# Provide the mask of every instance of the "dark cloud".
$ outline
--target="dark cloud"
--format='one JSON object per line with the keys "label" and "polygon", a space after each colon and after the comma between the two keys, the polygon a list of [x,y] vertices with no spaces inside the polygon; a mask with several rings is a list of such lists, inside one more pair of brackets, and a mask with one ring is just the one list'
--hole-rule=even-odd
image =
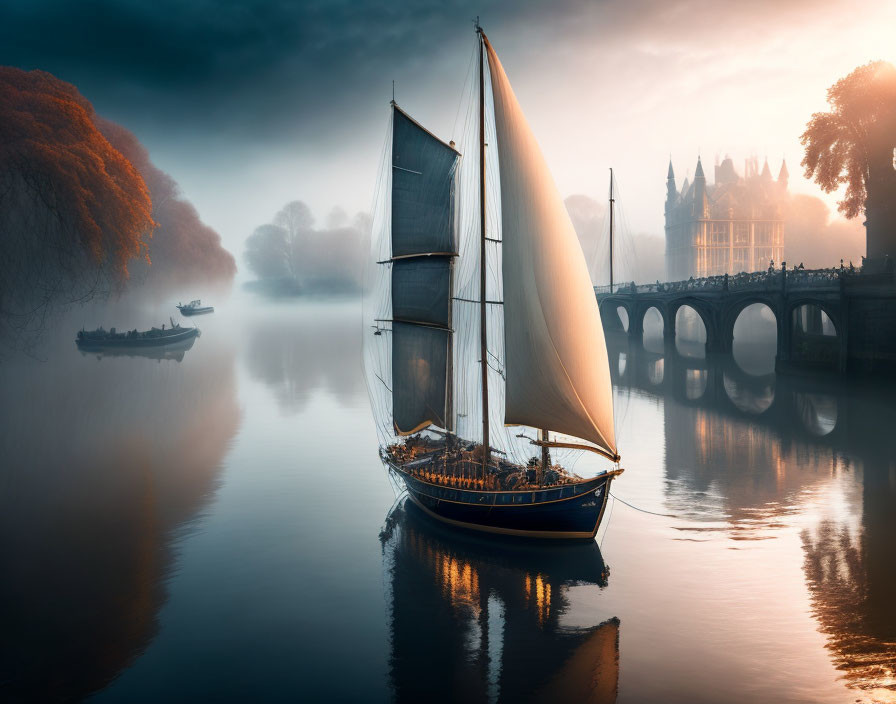
{"label": "dark cloud", "polygon": [[[6,3],[0,13],[0,63],[46,70],[76,84],[100,109],[116,119],[128,117],[137,125],[149,122],[200,131],[213,127],[265,139],[265,129],[283,125],[321,124],[333,118],[328,108],[343,106],[374,91],[386,97],[391,78],[426,66],[445,49],[467,51],[460,38],[475,13],[475,2],[421,2],[406,6],[389,2],[244,2],[117,0],[35,0]],[[526,16],[537,3],[516,2],[511,17]]]}
{"label": "dark cloud", "polygon": [[[444,80],[457,81],[472,41],[470,20],[481,12],[487,30],[501,36],[503,48],[516,59],[515,66],[545,64],[550,58],[596,46],[619,45],[623,58],[678,46],[697,52],[773,25],[776,18],[804,15],[808,0],[785,4],[761,0],[744,7],[707,0],[668,2],[643,0],[621,3],[568,0],[546,3],[535,0],[498,0],[484,4],[470,0],[425,1],[405,3],[376,0],[323,0],[299,2],[176,0],[7,0],[0,11],[0,63],[46,70],[77,85],[102,112],[136,130],[145,125],[202,133],[212,127],[252,139],[268,139],[272,128],[313,131],[374,94],[385,98],[392,78],[429,82],[431,95],[444,94]],[[469,45],[462,40],[466,31],[471,37]]]}

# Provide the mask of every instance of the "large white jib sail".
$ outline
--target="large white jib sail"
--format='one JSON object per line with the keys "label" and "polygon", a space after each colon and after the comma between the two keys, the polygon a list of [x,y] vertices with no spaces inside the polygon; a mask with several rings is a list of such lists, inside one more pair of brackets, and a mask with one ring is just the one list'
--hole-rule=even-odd
{"label": "large white jib sail", "polygon": [[617,458],[610,371],[599,311],[582,250],[571,221],[539,147],[494,50],[483,35],[490,70],[500,174],[506,391],[505,423],[542,428],[588,440]]}

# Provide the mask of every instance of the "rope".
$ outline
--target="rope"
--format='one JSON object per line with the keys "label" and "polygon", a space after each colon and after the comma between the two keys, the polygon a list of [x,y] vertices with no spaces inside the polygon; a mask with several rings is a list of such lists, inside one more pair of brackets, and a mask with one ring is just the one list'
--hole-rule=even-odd
{"label": "rope", "polygon": [[620,498],[611,492],[609,492],[612,497],[617,500],[635,510],[641,512],[652,515],[671,518],[679,518],[678,516],[671,514],[667,514],[650,511],[640,508],[631,504]]}
{"label": "rope", "polygon": [[613,498],[614,500],[611,506],[610,512],[607,518],[606,525],[603,535],[599,541],[598,544],[599,549],[602,549],[606,538],[607,533],[609,529],[610,520],[612,516],[616,501],[614,496]]}

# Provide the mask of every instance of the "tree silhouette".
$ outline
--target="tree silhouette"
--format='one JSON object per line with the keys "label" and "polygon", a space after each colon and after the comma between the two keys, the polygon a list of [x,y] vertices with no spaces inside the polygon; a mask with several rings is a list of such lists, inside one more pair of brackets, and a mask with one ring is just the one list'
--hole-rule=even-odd
{"label": "tree silhouette", "polygon": [[827,98],[832,110],[813,114],[801,139],[806,151],[802,164],[807,178],[813,177],[825,192],[831,192],[846,184],[845,198],[839,202],[839,210],[848,218],[856,217],[864,210],[866,216],[867,256],[874,257],[885,255],[896,256],[896,67],[885,61],[876,61],[858,68],[829,88]]}
{"label": "tree silhouette", "polygon": [[94,124],[94,110],[75,87],[41,71],[26,71],[0,66],[0,272],[0,343],[10,348],[29,347],[38,340],[51,314],[67,304],[86,301],[120,288],[128,277],[128,261],[136,257],[147,257],[147,240],[154,225],[148,188],[135,167],[106,140]]}
{"label": "tree silhouette", "polygon": [[279,295],[293,295],[301,291],[307,293],[346,293],[359,291],[365,251],[364,242],[370,230],[369,217],[359,213],[350,224],[344,213],[335,212],[328,223],[331,227],[316,230],[313,216],[307,205],[300,201],[292,201],[284,206],[274,217],[273,222],[257,227],[246,241],[245,258],[248,265],[258,278],[262,290]]}
{"label": "tree silhouette", "polygon": [[245,256],[249,268],[261,279],[279,279],[291,276],[289,265],[289,254],[288,233],[284,228],[273,224],[265,224],[256,228],[247,240]]}

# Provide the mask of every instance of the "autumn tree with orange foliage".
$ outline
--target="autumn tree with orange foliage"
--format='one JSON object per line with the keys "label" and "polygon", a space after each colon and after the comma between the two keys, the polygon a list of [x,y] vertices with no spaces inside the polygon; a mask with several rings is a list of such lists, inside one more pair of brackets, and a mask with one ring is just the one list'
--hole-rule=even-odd
{"label": "autumn tree with orange foliage", "polygon": [[151,161],[148,152],[132,133],[116,123],[97,117],[94,121],[107,140],[128,159],[143,177],[152,198],[152,216],[157,225],[149,244],[150,266],[143,262],[134,262],[131,268],[132,279],[146,285],[154,295],[170,295],[172,289],[180,289],[183,296],[191,296],[190,287],[196,284],[215,284],[229,286],[236,273],[236,264],[233,256],[221,246],[220,234],[202,222],[194,206],[181,196],[179,186],[171,176],[157,168]]}
{"label": "autumn tree with orange foliage", "polygon": [[84,301],[120,289],[128,277],[128,261],[147,256],[147,241],[153,228],[152,206],[147,186],[137,170],[96,128],[91,106],[73,86],[43,72],[0,67],[0,234],[0,340],[7,347],[27,347],[36,341],[50,316],[64,305]]}
{"label": "autumn tree with orange foliage", "polygon": [[828,91],[829,112],[814,113],[801,138],[806,153],[802,163],[807,178],[813,177],[825,192],[831,192],[846,184],[845,198],[839,203],[839,210],[848,218],[856,217],[864,210],[866,218],[867,256],[877,258],[886,255],[896,258],[896,67],[885,61],[876,61],[860,67],[833,85]]}

